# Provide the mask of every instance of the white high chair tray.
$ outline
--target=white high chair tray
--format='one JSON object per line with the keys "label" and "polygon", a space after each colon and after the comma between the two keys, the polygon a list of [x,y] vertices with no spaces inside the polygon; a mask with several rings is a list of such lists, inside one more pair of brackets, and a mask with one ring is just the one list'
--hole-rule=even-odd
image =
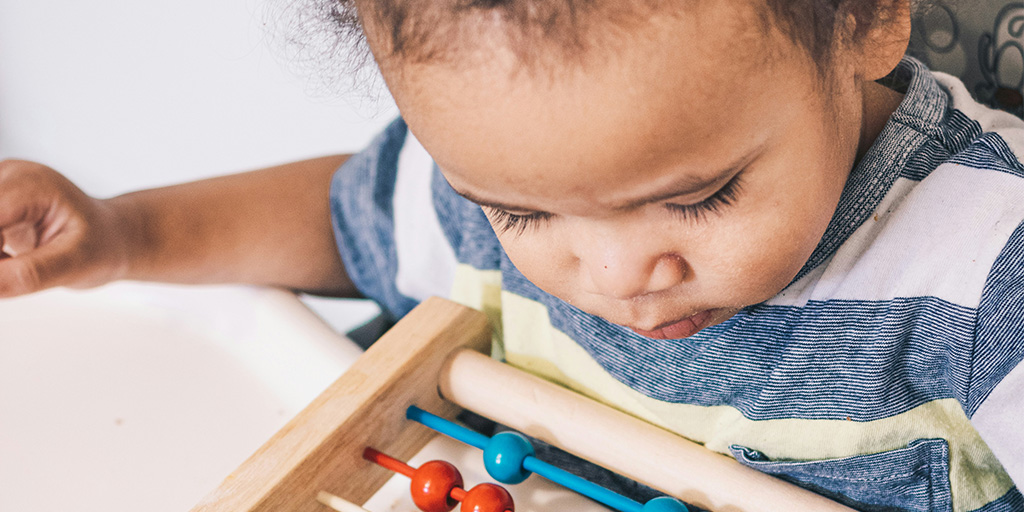
{"label": "white high chair tray", "polygon": [[[293,295],[280,290],[226,286],[204,287],[120,283],[89,291],[53,290],[0,303],[0,511],[77,512],[186,512],[344,371],[362,351],[353,343],[335,332]],[[519,511],[606,510],[594,503],[534,477],[514,490]],[[462,470],[468,485],[488,480],[476,449],[438,437],[413,460],[414,465],[431,458],[450,460]],[[408,496],[408,480],[397,476],[366,505],[373,512],[415,510]]]}
{"label": "white high chair tray", "polygon": [[279,290],[243,287],[192,287],[122,283],[90,291],[53,290],[21,298],[0,301],[0,511],[186,511],[344,370],[361,352],[354,344],[333,332],[293,295]]}

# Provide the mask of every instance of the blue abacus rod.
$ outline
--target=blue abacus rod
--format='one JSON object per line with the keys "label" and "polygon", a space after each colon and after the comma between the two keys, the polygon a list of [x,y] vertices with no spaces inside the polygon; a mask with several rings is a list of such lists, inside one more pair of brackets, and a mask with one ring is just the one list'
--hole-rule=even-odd
{"label": "blue abacus rod", "polygon": [[436,431],[469,445],[480,449],[484,449],[489,441],[490,437],[449,421],[419,408],[414,405],[408,408],[406,414],[407,418],[422,424]]}
{"label": "blue abacus rod", "polygon": [[[547,479],[622,512],[644,512],[644,506],[636,501],[579,477],[562,469],[529,455],[523,460],[523,469],[538,474]],[[483,450],[486,448],[491,438],[423,410],[415,406],[410,406],[407,410],[407,418],[420,423],[436,431],[467,444]]]}

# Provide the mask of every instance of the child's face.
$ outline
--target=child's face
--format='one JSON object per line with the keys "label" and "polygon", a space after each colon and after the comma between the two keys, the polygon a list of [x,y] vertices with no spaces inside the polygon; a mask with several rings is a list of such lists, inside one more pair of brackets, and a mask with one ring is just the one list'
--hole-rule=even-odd
{"label": "child's face", "polygon": [[585,67],[562,73],[509,73],[518,66],[506,52],[455,72],[441,65],[423,65],[388,81],[410,128],[437,161],[453,188],[484,207],[506,252],[519,270],[537,286],[581,309],[651,337],[680,338],[731,317],[740,308],[772,298],[790,282],[815,248],[833,213],[856,154],[861,133],[861,94],[858,86],[826,88],[812,63],[782,36],[764,36],[733,7],[717,1],[691,19],[662,20],[643,31],[647,38],[625,38],[607,58],[592,58]]}

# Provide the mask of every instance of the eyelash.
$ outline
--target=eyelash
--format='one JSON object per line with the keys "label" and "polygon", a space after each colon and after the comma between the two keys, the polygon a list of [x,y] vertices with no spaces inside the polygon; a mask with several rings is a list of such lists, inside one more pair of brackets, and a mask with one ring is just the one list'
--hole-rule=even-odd
{"label": "eyelash", "polygon": [[697,203],[691,204],[669,204],[665,205],[673,212],[678,215],[684,220],[689,221],[702,222],[707,220],[708,215],[721,213],[721,210],[734,204],[741,191],[742,172],[735,176],[720,189],[711,196]]}
{"label": "eyelash", "polygon": [[[706,221],[709,214],[717,214],[723,209],[734,204],[741,191],[741,172],[711,196],[697,203],[691,204],[665,204],[667,208],[684,220],[700,222]],[[549,221],[553,214],[545,212],[534,212],[526,215],[514,214],[504,210],[489,207],[485,209],[501,235],[512,230],[519,236],[529,228],[539,227],[543,222]]]}
{"label": "eyelash", "polygon": [[503,210],[490,207],[486,209],[495,227],[499,230],[499,234],[503,234],[510,231],[514,231],[516,235],[520,235],[525,232],[527,228],[533,228],[550,219],[552,214],[544,212],[535,212],[525,215],[514,214]]}

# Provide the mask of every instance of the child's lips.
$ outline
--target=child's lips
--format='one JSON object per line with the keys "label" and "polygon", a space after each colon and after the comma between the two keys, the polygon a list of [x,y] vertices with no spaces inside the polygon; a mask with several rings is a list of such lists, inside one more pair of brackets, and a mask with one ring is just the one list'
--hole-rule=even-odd
{"label": "child's lips", "polygon": [[711,310],[706,310],[693,315],[660,327],[653,330],[646,330],[630,327],[631,330],[643,336],[656,339],[676,339],[689,337],[704,328],[710,319],[712,312]]}

